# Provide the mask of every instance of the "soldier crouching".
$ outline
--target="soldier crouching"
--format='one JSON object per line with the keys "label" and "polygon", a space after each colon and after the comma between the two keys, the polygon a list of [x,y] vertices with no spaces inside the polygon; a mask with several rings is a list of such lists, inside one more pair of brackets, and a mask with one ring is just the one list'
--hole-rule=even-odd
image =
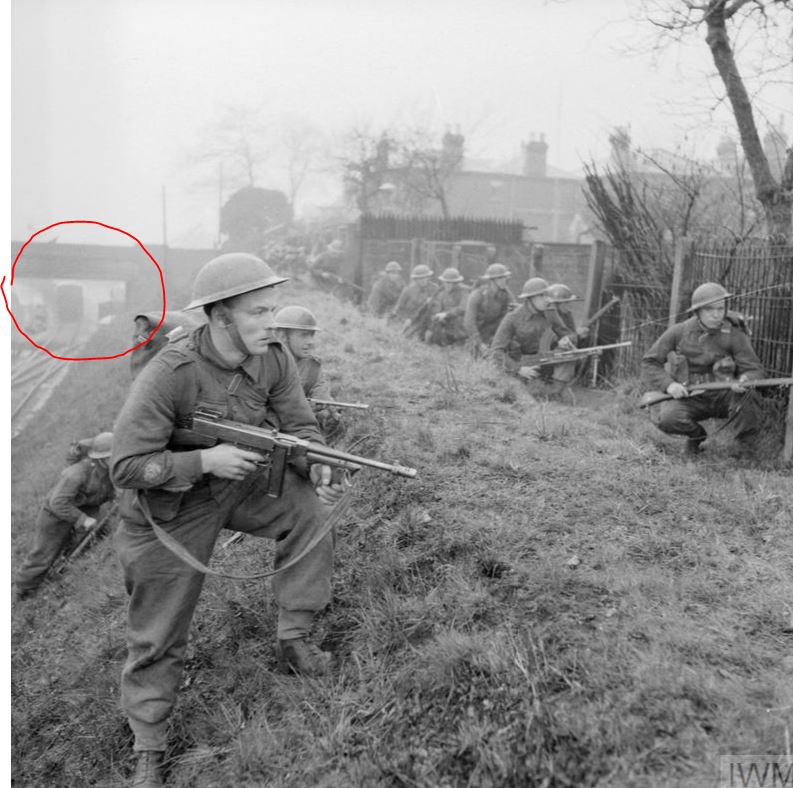
{"label": "soldier crouching", "polygon": [[[693,316],[665,331],[642,358],[642,378],[646,388],[668,393],[673,398],[661,403],[657,427],[667,434],[687,436],[686,453],[694,455],[700,452],[707,433],[701,422],[711,418],[728,418],[734,425],[737,440],[746,444],[757,434],[761,421],[757,394],[741,385],[745,381],[763,379],[763,367],[744,331],[727,318],[726,299],[731,295],[718,283],[704,283],[694,290],[690,310]],[[689,389],[697,384],[720,380],[734,381],[729,389],[702,392],[689,397]]]}

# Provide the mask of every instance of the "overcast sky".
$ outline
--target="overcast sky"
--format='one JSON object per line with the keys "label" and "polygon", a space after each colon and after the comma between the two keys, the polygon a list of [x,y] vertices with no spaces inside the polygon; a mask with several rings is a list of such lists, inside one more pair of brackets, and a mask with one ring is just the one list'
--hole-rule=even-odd
{"label": "overcast sky", "polygon": [[[287,116],[312,122],[330,134],[366,124],[373,130],[427,120],[437,129],[460,125],[470,157],[496,162],[517,156],[531,132],[546,134],[549,165],[579,171],[581,159],[606,157],[609,131],[616,125],[629,125],[634,142],[644,148],[688,146],[694,154],[710,159],[721,135],[734,133],[730,114],[717,104],[709,52],[700,35],[686,48],[673,47],[659,57],[650,52],[651,28],[630,18],[638,3],[633,0],[486,0],[169,0],[16,0],[12,5],[12,238],[23,240],[46,224],[65,219],[94,219],[124,228],[148,244],[162,240],[162,186],[166,188],[169,243],[176,246],[208,246],[217,236],[217,186],[202,181],[191,161],[223,106],[260,107],[276,128]],[[788,135],[793,131],[790,84],[768,87],[760,108],[775,121],[786,110]],[[331,200],[336,187],[326,176],[307,182],[300,205]],[[269,176],[262,176],[259,186],[284,188],[274,161]]]}

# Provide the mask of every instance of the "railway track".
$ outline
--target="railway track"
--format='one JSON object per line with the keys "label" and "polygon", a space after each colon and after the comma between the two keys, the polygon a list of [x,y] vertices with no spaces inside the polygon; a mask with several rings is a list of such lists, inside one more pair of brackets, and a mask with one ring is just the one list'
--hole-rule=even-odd
{"label": "railway track", "polygon": [[[71,362],[54,359],[42,351],[30,347],[12,358],[11,371],[11,438],[17,438],[44,405],[71,368]],[[61,341],[51,344],[52,351],[66,357],[79,355],[80,349],[91,333],[79,325],[64,327],[61,333]]]}

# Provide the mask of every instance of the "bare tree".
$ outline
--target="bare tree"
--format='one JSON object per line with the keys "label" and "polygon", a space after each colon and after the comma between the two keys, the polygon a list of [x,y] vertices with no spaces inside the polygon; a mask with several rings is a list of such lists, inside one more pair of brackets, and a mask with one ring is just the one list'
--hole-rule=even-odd
{"label": "bare tree", "polygon": [[224,185],[236,189],[244,186],[253,187],[257,185],[265,162],[271,159],[275,145],[271,137],[271,130],[260,109],[247,107],[230,106],[225,108],[217,120],[205,127],[202,133],[202,140],[194,160],[200,164],[212,164],[222,169]]}
{"label": "bare tree", "polygon": [[299,193],[308,175],[319,168],[323,160],[324,140],[322,132],[317,126],[301,119],[291,118],[285,122],[281,136],[281,146],[285,163],[287,193],[290,205],[294,208]]}
{"label": "bare tree", "polygon": [[400,146],[400,169],[403,188],[407,195],[413,195],[420,200],[437,201],[443,217],[448,220],[450,216],[449,205],[450,176],[462,167],[464,152],[462,134],[447,131],[443,138],[441,147],[433,145],[429,132],[422,129],[415,129],[406,135]]}
{"label": "bare tree", "polygon": [[396,147],[396,142],[393,136],[385,131],[375,135],[362,128],[354,128],[345,135],[342,144],[342,153],[336,158],[342,170],[347,198],[353,202],[361,213],[368,213],[376,204],[376,198],[386,181],[387,174],[391,166],[391,156]]}
{"label": "bare tree", "polygon": [[[766,33],[770,42],[775,34],[788,38],[793,20],[793,4],[787,0],[645,0],[644,7],[652,23],[674,39],[679,39],[704,26],[706,33],[705,39],[731,108],[737,127],[742,148],[753,179],[757,198],[763,207],[768,233],[789,238],[793,235],[793,148],[787,149],[785,165],[779,180],[774,177],[758,133],[753,104],[737,62],[734,41],[738,30],[744,25],[754,24],[759,32]],[[790,68],[789,52],[787,58],[779,68]],[[766,64],[765,69],[774,68]]]}

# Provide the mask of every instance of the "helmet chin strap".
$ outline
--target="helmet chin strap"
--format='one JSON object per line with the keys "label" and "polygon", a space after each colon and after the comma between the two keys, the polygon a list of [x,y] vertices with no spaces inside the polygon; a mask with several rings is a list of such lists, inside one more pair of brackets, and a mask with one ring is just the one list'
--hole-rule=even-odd
{"label": "helmet chin strap", "polygon": [[250,352],[243,342],[236,325],[231,318],[225,305],[220,302],[216,308],[222,326],[225,330],[235,348],[239,351],[246,357],[250,355]]}

